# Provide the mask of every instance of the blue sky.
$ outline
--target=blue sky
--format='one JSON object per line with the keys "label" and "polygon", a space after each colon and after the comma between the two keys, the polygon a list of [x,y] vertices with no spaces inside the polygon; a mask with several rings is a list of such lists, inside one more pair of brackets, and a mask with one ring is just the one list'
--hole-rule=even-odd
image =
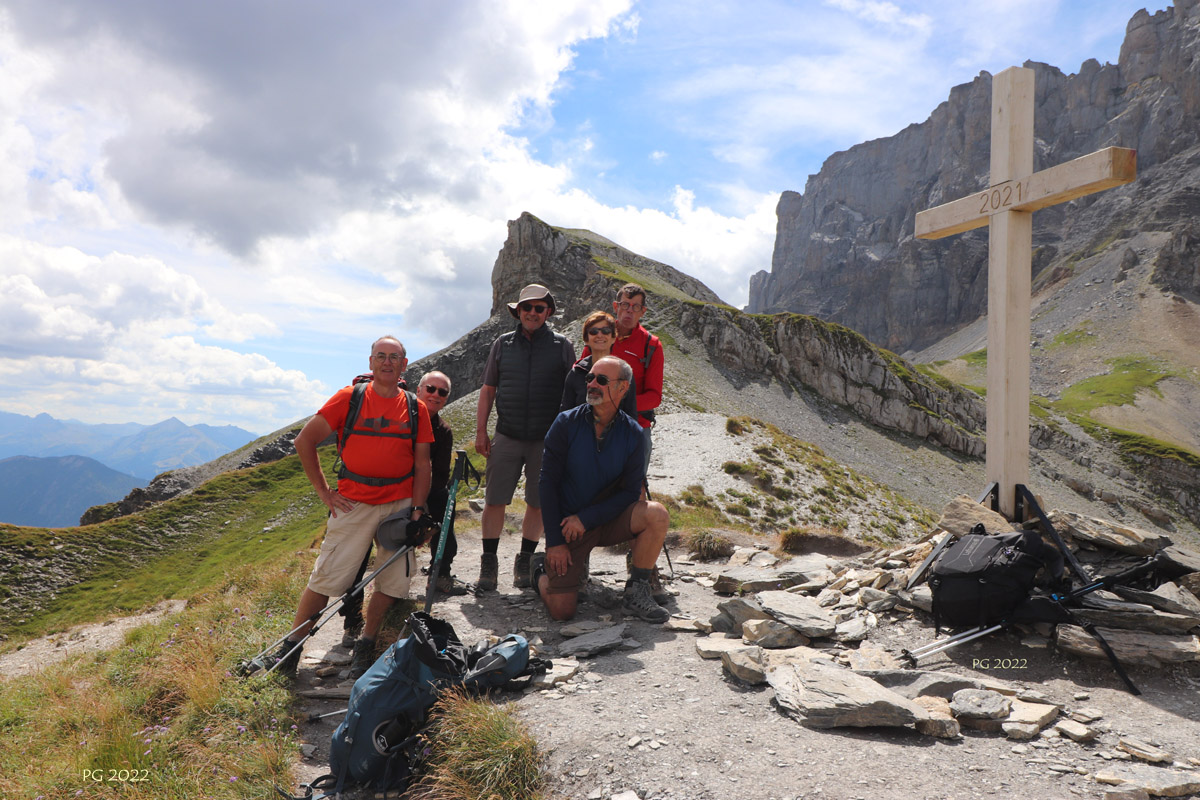
{"label": "blue sky", "polygon": [[985,4],[859,0],[741,3],[457,0],[435,4],[370,1],[339,7],[317,0],[217,0],[190,4],[137,0],[0,0],[0,410],[100,422],[155,422],[167,417],[267,432],[310,413],[366,364],[367,345],[380,333],[397,334],[416,358],[452,342],[488,315],[491,270],[509,220],[528,210],[555,225],[588,228],[700,278],[732,304],[745,304],[749,275],[770,265],[779,192],[800,189],[831,153],[924,120],[954,86],[1032,58],[1074,73],[1086,58],[1115,63],[1127,23],[1142,4],[1115,0],[999,0]]}

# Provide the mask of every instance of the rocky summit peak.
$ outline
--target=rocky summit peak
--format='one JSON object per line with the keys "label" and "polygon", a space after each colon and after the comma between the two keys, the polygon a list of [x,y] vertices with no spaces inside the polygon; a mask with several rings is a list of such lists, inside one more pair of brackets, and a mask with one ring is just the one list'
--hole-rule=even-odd
{"label": "rocky summit peak", "polygon": [[[897,352],[922,350],[986,313],[987,229],[930,243],[913,239],[914,214],[988,186],[991,77],[986,71],[969,83],[957,86],[924,122],[909,126],[893,136],[864,143],[829,157],[818,174],[809,177],[803,193],[784,192],[777,206],[778,230],[770,273],[760,271],[751,279],[749,310],[757,312],[797,311],[840,323]],[[1072,76],[1046,64],[1026,62],[1036,72],[1035,169],[1040,170],[1112,145],[1137,149],[1139,177],[1134,184],[1039,211],[1034,218],[1034,274],[1061,279],[1077,268],[1080,260],[1123,245],[1135,232],[1164,231],[1176,252],[1187,251],[1200,236],[1195,220],[1200,205],[1200,53],[1200,2],[1179,0],[1172,7],[1151,15],[1142,9],[1131,19],[1117,65],[1088,60]],[[1200,275],[1173,268],[1154,282],[1179,293],[1200,293]]]}

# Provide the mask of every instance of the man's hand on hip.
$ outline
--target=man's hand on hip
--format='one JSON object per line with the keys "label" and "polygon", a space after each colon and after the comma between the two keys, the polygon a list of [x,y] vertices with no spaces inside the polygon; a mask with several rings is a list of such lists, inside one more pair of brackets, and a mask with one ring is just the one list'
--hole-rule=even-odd
{"label": "man's hand on hip", "polygon": [[339,494],[337,489],[327,489],[323,492],[318,492],[322,501],[328,508],[332,517],[337,518],[337,511],[350,512],[358,504],[354,501],[349,499]]}

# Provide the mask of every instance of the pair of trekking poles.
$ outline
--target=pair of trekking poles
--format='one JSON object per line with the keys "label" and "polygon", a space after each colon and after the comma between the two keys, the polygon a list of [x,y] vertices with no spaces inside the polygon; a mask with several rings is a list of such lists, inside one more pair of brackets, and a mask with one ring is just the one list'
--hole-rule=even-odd
{"label": "pair of trekking poles", "polygon": [[[243,661],[238,670],[238,675],[245,676],[259,673],[268,674],[299,650],[330,620],[347,601],[363,592],[366,586],[396,560],[422,544],[422,533],[415,541],[411,539],[405,542],[383,563],[349,590],[275,641],[250,659]],[[441,525],[438,546],[429,570],[424,611],[428,614],[432,607],[436,581],[439,573],[449,532],[452,527],[456,509],[456,499],[460,484],[473,478],[478,486],[481,482],[481,477],[470,461],[465,450],[457,450],[446,508]],[[265,662],[266,657],[294,635],[311,624],[309,630],[289,651],[270,665]],[[436,523],[429,519],[428,527],[436,527]]]}

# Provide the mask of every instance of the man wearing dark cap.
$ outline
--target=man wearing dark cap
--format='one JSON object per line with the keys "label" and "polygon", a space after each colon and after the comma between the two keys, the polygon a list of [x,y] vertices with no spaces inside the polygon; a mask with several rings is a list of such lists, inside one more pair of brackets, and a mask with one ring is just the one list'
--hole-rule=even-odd
{"label": "man wearing dark cap", "polygon": [[[491,347],[485,367],[477,409],[476,450],[487,459],[485,505],[482,517],[483,552],[477,589],[484,591],[495,591],[498,581],[498,547],[507,505],[511,502],[519,477],[524,469],[526,510],[523,518],[521,548],[515,557],[513,585],[519,588],[529,587],[529,563],[542,534],[541,504],[538,489],[544,436],[558,412],[564,381],[575,361],[575,349],[568,338],[551,330],[546,323],[555,310],[554,298],[545,286],[534,283],[523,288],[517,301],[508,304],[509,312],[519,321],[515,329],[498,337]],[[488,421],[494,404],[497,414],[495,438],[488,437]]]}

